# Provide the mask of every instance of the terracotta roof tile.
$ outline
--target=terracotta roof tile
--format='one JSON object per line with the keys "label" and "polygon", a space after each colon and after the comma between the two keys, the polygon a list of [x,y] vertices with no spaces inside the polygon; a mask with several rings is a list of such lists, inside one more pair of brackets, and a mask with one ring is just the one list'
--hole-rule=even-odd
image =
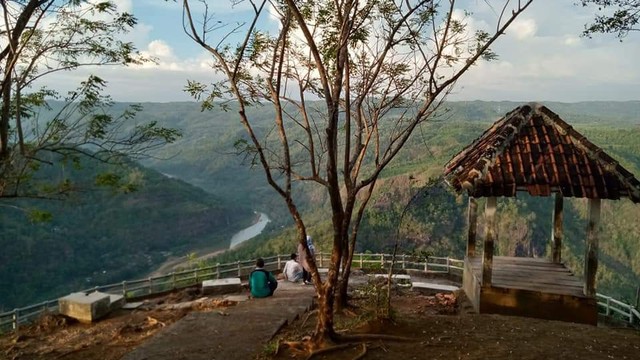
{"label": "terracotta roof tile", "polygon": [[450,184],[458,191],[466,191],[473,196],[514,196],[517,191],[526,191],[535,196],[548,196],[554,192],[559,192],[566,197],[581,197],[607,199],[617,199],[628,196],[633,202],[640,202],[640,182],[616,161],[546,107],[539,104],[532,103],[518,107],[496,122],[477,139],[450,160],[445,167],[445,176]]}

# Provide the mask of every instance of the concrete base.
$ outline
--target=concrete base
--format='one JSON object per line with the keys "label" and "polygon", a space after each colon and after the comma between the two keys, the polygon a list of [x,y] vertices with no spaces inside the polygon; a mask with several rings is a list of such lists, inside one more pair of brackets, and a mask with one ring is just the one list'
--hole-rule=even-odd
{"label": "concrete base", "polygon": [[438,293],[453,293],[460,290],[460,288],[456,286],[447,285],[431,283],[423,282],[413,282],[412,285],[412,291],[417,292],[426,295],[434,295]]}
{"label": "concrete base", "polygon": [[89,323],[107,315],[110,311],[110,303],[111,305],[110,295],[105,293],[95,292],[87,294],[81,292],[79,293],[73,293],[59,299],[59,313],[74,318],[80,321]]}
{"label": "concrete base", "polygon": [[219,295],[233,293],[242,291],[242,284],[240,278],[226,278],[224,279],[211,280],[203,281],[202,286],[202,293],[205,295]]}
{"label": "concrete base", "polygon": [[126,301],[126,300],[123,295],[121,295],[109,294],[110,302],[110,311],[116,310],[121,308],[125,305]]}
{"label": "concrete base", "polygon": [[595,298],[586,296],[582,293],[582,282],[576,277],[564,265],[550,262],[544,259],[526,258],[494,257],[491,283],[487,285],[482,285],[482,273],[481,258],[465,258],[465,265],[463,283],[464,290],[475,311],[481,313],[521,316],[588,324],[597,325],[597,302]]}
{"label": "concrete base", "polygon": [[[411,279],[410,275],[402,274],[392,274],[392,282],[400,286],[407,287],[411,287]],[[388,278],[388,274],[372,274],[377,278]]]}

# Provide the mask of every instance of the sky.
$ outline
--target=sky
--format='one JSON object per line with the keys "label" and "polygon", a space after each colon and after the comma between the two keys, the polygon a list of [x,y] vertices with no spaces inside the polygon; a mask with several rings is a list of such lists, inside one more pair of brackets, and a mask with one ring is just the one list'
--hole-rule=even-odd
{"label": "sky", "polygon": [[[520,101],[549,101],[572,102],[602,100],[640,100],[640,32],[631,34],[621,42],[613,35],[596,35],[591,39],[580,36],[585,24],[593,18],[593,9],[576,6],[574,0],[534,0],[533,4],[522,14],[492,48],[499,56],[498,60],[479,63],[458,82],[449,100]],[[115,101],[138,102],[165,102],[194,100],[183,91],[187,79],[210,82],[215,78],[209,66],[210,56],[189,38],[182,29],[182,9],[180,3],[160,0],[115,0],[121,10],[133,13],[139,21],[134,31],[126,36],[125,40],[132,41],[143,54],[157,57],[158,63],[131,67],[103,67],[73,72],[66,72],[47,77],[42,84],[64,91],[72,89],[90,72],[109,81],[108,91]],[[240,21],[247,18],[247,3],[232,7],[230,0],[211,0],[210,11],[224,21]],[[465,0],[472,12],[471,21],[480,26],[496,14],[487,7],[485,0]]]}

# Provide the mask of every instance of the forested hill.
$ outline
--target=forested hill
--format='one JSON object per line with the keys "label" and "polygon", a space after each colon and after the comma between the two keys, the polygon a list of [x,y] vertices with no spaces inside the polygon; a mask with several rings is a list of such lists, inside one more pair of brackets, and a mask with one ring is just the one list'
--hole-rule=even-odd
{"label": "forested hill", "polygon": [[[228,248],[230,236],[250,222],[252,213],[238,206],[225,204],[219,198],[181,180],[168,177],[156,171],[132,164],[123,169],[110,168],[103,163],[83,162],[80,169],[60,164],[39,174],[54,182],[56,178],[68,178],[76,189],[69,197],[62,200],[23,200],[10,202],[3,198],[0,210],[0,296],[0,311],[58,297],[70,292],[105,284],[138,278],[153,270],[170,256],[184,256],[195,247],[218,249]],[[102,188],[94,186],[96,174],[106,171],[118,173],[129,190],[138,187],[135,191],[127,193],[117,188]],[[52,221],[30,221],[29,213],[35,209],[52,213]]]}
{"label": "forested hill", "polygon": [[[417,130],[407,145],[385,171],[373,197],[359,233],[358,251],[389,251],[399,235],[400,251],[406,253],[463,256],[466,228],[466,198],[453,193],[440,183],[427,187],[428,179],[440,176],[444,164],[455,154],[485,131],[491,123],[523,103],[470,101],[448,103],[440,109],[437,116]],[[176,143],[164,149],[158,156],[171,158],[165,161],[151,161],[146,164],[167,173],[172,174],[236,203],[248,204],[268,213],[274,221],[265,234],[215,261],[252,258],[269,253],[287,253],[296,248],[293,242],[295,232],[290,226],[289,217],[280,200],[266,184],[262,171],[242,163],[242,158],[235,154],[233,145],[237,140],[246,138],[233,105],[228,112],[217,110],[201,112],[196,103],[172,103],[168,104],[146,104],[143,116],[157,120],[164,126],[178,126],[186,135]],[[640,177],[640,101],[624,102],[542,103]],[[640,206],[623,201],[604,201],[598,287],[599,291],[621,298],[632,300],[640,280]],[[552,198],[519,197],[499,200],[499,230],[496,252],[501,255],[547,256],[549,245]],[[583,200],[567,200],[565,224],[564,260],[578,275],[582,275],[582,262],[584,251],[585,205]],[[298,202],[305,212],[310,230],[317,240],[318,249],[328,251],[331,231],[327,200],[320,191],[299,191]],[[250,108],[249,116],[265,134],[271,128],[274,111],[267,105]]]}
{"label": "forested hill", "polygon": [[[251,221],[250,209],[266,212],[272,220],[263,235],[216,261],[253,258],[274,253],[290,253],[295,248],[289,216],[282,202],[268,186],[262,169],[249,167],[250,160],[235,154],[234,144],[246,136],[232,104],[230,111],[201,111],[197,102],[146,103],[136,122],[156,121],[161,125],[181,129],[185,136],[142,163],[156,172],[132,165],[122,176],[143,180],[139,191],[124,194],[103,190],[81,191],[67,200],[39,203],[24,202],[8,204],[24,208],[42,208],[54,214],[52,222],[33,223],[19,210],[5,206],[0,209],[0,311],[101,284],[135,278],[148,272],[171,255],[184,256],[194,248],[225,248],[232,233]],[[399,236],[402,253],[463,256],[466,226],[464,197],[452,193],[440,183],[429,185],[428,180],[441,174],[443,166],[451,157],[484,132],[490,124],[522,103],[473,101],[448,103],[435,118],[422,126],[383,174],[363,221],[357,251],[389,251]],[[628,102],[543,103],[629,169],[640,177],[640,101]],[[640,281],[640,206],[626,201],[604,201],[598,289],[607,294],[631,300]],[[497,253],[503,255],[546,256],[550,237],[551,199],[520,197],[499,202],[500,216]],[[320,191],[297,188],[298,200],[319,249],[328,252],[331,231],[327,200]],[[566,204],[564,260],[580,275],[584,250],[585,206],[582,200],[570,200]],[[267,105],[250,108],[250,116],[259,123],[258,131],[264,135],[272,129],[273,110]],[[87,164],[78,182],[92,182],[99,169]],[[122,110],[127,104],[116,104],[114,111]]]}

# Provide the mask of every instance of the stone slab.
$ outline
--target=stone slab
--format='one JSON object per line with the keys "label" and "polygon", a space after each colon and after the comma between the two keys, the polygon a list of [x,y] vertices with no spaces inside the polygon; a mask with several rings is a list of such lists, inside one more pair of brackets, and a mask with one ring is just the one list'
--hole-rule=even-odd
{"label": "stone slab", "polygon": [[412,282],[412,291],[418,292],[422,294],[429,295],[434,295],[437,293],[452,293],[460,290],[460,288],[456,286],[440,284],[424,282]]}
{"label": "stone slab", "polygon": [[113,294],[109,294],[110,302],[110,311],[116,310],[121,308],[125,305],[126,301],[124,296],[122,295]]}
{"label": "stone slab", "polygon": [[73,293],[59,299],[59,313],[74,318],[80,321],[89,323],[97,320],[107,315],[110,311],[110,306],[111,302],[109,294],[98,292],[87,293],[89,294],[83,292]]}
{"label": "stone slab", "polygon": [[238,292],[242,291],[242,283],[240,278],[224,278],[226,279],[207,280],[202,282],[202,293],[205,295],[220,295]]}
{"label": "stone slab", "polygon": [[215,311],[205,312],[192,312],[173,324],[166,327],[130,352],[122,357],[123,360],[168,360],[187,359],[192,360],[253,359],[258,354],[264,355],[264,347],[284,325],[303,315],[311,309],[314,303],[315,291],[312,286],[303,286],[291,283],[290,285],[279,286],[272,297],[253,299]]}
{"label": "stone slab", "polygon": [[122,307],[122,309],[129,310],[137,309],[138,308],[144,304],[143,302],[131,302],[129,303],[125,303]]}
{"label": "stone slab", "polygon": [[223,297],[223,299],[236,302],[243,302],[248,300],[251,298],[247,295],[227,295]]}
{"label": "stone slab", "polygon": [[[411,285],[411,279],[410,275],[402,274],[393,274],[392,277],[392,282],[400,286],[406,287],[410,287]],[[389,274],[374,274],[375,279],[376,278],[387,278]]]}

